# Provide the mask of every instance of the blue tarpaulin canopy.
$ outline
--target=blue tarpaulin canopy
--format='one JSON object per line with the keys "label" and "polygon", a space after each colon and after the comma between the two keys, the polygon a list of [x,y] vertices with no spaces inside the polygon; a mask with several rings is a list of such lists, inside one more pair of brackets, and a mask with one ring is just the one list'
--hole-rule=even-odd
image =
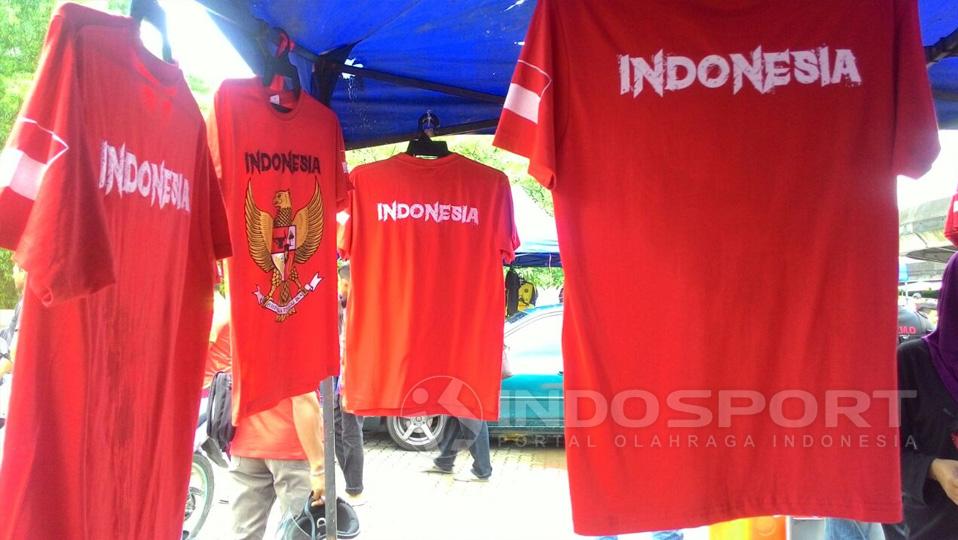
{"label": "blue tarpaulin canopy", "polygon": [[[441,119],[440,133],[492,133],[536,2],[532,0],[200,0],[254,70],[261,73],[262,54],[255,41],[269,28],[285,30],[296,44],[303,87],[324,102],[330,103],[340,118],[348,148],[355,148],[409,139],[417,133],[419,117],[429,108]],[[958,127],[958,11],[955,0],[919,0],[922,28],[928,58],[940,123],[943,127]]]}

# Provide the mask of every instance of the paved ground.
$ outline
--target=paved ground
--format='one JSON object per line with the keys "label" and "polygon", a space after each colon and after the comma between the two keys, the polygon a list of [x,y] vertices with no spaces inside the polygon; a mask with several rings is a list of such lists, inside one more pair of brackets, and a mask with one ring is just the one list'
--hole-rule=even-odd
{"label": "paved ground", "polygon": [[[494,443],[492,458],[494,473],[489,483],[458,483],[450,476],[423,473],[432,455],[398,450],[385,435],[371,435],[366,442],[365,481],[368,503],[357,508],[362,530],[360,539],[369,540],[570,540],[583,538],[572,533],[565,455],[564,450],[553,442],[538,448],[513,442]],[[200,536],[204,540],[229,540],[230,513],[227,502],[218,502]],[[230,486],[228,473],[219,468],[216,480],[218,498],[228,494]],[[456,469],[472,465],[468,453],[462,452]],[[708,536],[700,531],[686,533],[686,540],[704,540]],[[650,535],[630,535],[621,539],[649,539]],[[341,475],[336,484],[343,485]]]}

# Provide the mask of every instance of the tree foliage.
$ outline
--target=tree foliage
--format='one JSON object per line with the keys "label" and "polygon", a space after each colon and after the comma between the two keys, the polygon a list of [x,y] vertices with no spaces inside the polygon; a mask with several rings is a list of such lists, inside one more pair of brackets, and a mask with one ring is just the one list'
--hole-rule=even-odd
{"label": "tree foliage", "polygon": [[[3,30],[0,34],[0,148],[4,145],[30,87],[39,58],[51,14],[56,4],[56,0],[0,0],[0,26]],[[0,308],[7,309],[14,307],[17,300],[17,295],[12,279],[12,253],[6,250],[0,250]]]}

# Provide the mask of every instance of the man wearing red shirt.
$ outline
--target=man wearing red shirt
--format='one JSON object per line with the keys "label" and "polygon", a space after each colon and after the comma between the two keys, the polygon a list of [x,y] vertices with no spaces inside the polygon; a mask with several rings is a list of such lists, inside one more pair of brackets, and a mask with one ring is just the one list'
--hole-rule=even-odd
{"label": "man wearing red shirt", "polygon": [[[284,514],[289,511],[295,514],[303,508],[308,496],[318,501],[324,494],[323,445],[321,419],[315,393],[284,399],[271,409],[241,418],[236,426],[235,434],[230,446],[230,473],[236,487],[231,498],[233,517],[233,537],[237,540],[258,540],[264,537],[271,508],[277,499]],[[211,344],[208,367],[215,365],[215,371],[230,371],[232,361],[228,307],[224,307],[225,315]],[[296,415],[306,420],[297,422]]]}

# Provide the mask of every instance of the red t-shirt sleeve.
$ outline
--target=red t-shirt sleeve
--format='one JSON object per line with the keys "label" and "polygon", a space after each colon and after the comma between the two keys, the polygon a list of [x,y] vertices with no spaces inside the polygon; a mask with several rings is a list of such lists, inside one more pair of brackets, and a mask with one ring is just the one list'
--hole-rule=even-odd
{"label": "red t-shirt sleeve", "polygon": [[[350,258],[353,232],[352,230],[354,223],[352,216],[355,215],[354,210],[355,199],[356,195],[355,191],[349,191],[347,197],[347,202],[345,210],[349,216],[345,222],[337,227],[342,229],[337,235],[337,251],[340,258],[347,261]],[[355,170],[350,176],[351,185],[355,185]]]}
{"label": "red t-shirt sleeve", "polygon": [[520,244],[520,241],[514,219],[514,208],[511,188],[507,178],[503,175],[501,182],[500,190],[502,201],[502,209],[500,213],[497,234],[498,246],[501,252],[504,263],[511,263],[515,257],[515,251]]}
{"label": "red t-shirt sleeve", "polygon": [[896,47],[895,100],[896,104],[893,161],[893,171],[917,179],[929,170],[940,149],[935,111],[921,39],[917,2],[913,0],[896,0]]}
{"label": "red t-shirt sleeve", "polygon": [[84,156],[94,154],[85,145],[96,145],[101,141],[86,141],[82,135],[82,100],[77,72],[76,34],[67,17],[59,13],[51,21],[34,85],[12,130],[0,160],[0,246],[16,250],[15,258],[30,275],[29,287],[47,305],[96,291],[114,282],[112,251],[107,231],[93,162]]}
{"label": "red t-shirt sleeve", "polygon": [[[202,212],[199,223],[207,232],[213,256],[217,259],[224,259],[232,255],[227,216],[216,165],[211,153],[207,134],[210,129],[207,125],[207,131],[201,133],[201,141],[196,159],[197,170],[196,174],[197,182],[204,182],[208,187],[208,194],[205,208],[201,209]],[[216,120],[212,117],[211,122]]]}
{"label": "red t-shirt sleeve", "polygon": [[530,158],[529,171],[541,184],[551,189],[555,186],[556,150],[561,111],[557,111],[555,103],[557,58],[561,58],[561,31],[552,2],[541,0],[536,7],[506,98],[493,144],[501,148]]}
{"label": "red t-shirt sleeve", "polygon": [[211,110],[206,122],[206,131],[205,144],[208,150],[204,159],[201,145],[201,154],[198,158],[198,169],[202,163],[206,163],[205,171],[199,170],[198,175],[206,174],[210,186],[209,191],[209,221],[215,257],[221,259],[231,256],[231,247],[229,234],[228,221],[224,200],[224,192],[227,187],[222,184],[223,173],[221,155],[221,144],[217,119],[216,110],[219,105],[219,91],[214,98],[214,106]]}
{"label": "red t-shirt sleeve", "polygon": [[350,181],[348,167],[346,159],[345,148],[342,132],[337,121],[337,141],[336,184],[336,190],[337,212],[347,208],[349,203],[348,193],[352,190],[352,185]]}

